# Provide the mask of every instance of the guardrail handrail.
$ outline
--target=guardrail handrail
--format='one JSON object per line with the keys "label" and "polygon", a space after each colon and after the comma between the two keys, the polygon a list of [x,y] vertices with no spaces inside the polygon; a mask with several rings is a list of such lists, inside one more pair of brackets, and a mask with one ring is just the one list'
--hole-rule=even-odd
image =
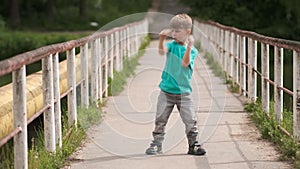
{"label": "guardrail handrail", "polygon": [[[94,103],[98,100],[101,102],[103,97],[108,97],[108,77],[113,78],[113,70],[120,71],[122,68],[123,60],[125,56],[129,57],[136,54],[141,44],[148,32],[148,22],[146,18],[144,20],[132,23],[105,31],[101,32],[97,32],[92,35],[84,37],[79,39],[46,46],[0,61],[0,76],[13,72],[13,83],[3,86],[13,90],[13,107],[14,129],[0,140],[0,147],[14,136],[14,168],[28,168],[27,124],[44,112],[45,140],[45,148],[50,152],[55,152],[57,146],[62,147],[61,120],[60,99],[66,96],[68,97],[68,115],[69,125],[76,127],[77,121],[77,110],[76,87],[81,84],[81,106],[88,107],[90,101]],[[34,73],[42,76],[43,100],[43,106],[28,119],[26,109],[28,101],[26,97],[27,93],[26,84],[26,72],[26,65],[42,60],[42,73]],[[64,64],[67,69],[67,87],[61,94],[60,87],[60,64]],[[68,58],[63,62],[59,62],[59,53],[66,52]],[[80,80],[76,73],[77,65],[80,61]],[[75,48],[80,47],[80,56],[75,56]],[[74,60],[79,59],[77,64]],[[87,52],[89,47],[91,52]],[[89,76],[93,77],[89,80]]]}
{"label": "guardrail handrail", "polygon": [[[254,32],[242,30],[233,27],[227,26],[211,21],[202,21],[198,19],[195,19],[194,26],[194,35],[201,43],[202,49],[211,54],[214,58],[222,67],[228,78],[231,78],[234,83],[239,86],[241,93],[249,98],[254,102],[257,98],[257,93],[258,87],[257,82],[258,78],[257,76],[261,77],[261,93],[262,107],[265,112],[269,113],[271,99],[270,96],[270,85],[274,85],[274,110],[276,118],[279,123],[283,120],[283,92],[284,92],[293,97],[293,133],[288,133],[291,135],[300,138],[300,42],[287,40],[261,35]],[[290,73],[293,77],[293,89],[290,90],[284,86],[283,78],[284,56],[284,49],[293,51],[293,72]],[[274,80],[270,80],[270,46],[274,46]],[[260,43],[261,71],[257,70],[258,47],[258,43]],[[288,132],[281,127],[286,133]]]}
{"label": "guardrail handrail", "polygon": [[251,39],[259,41],[273,46],[277,46],[283,48],[291,50],[296,50],[294,51],[300,52],[300,42],[298,41],[294,41],[285,39],[277,38],[272,37],[259,34],[255,32],[243,30],[234,27],[228,26],[226,26],[216,22],[212,21],[202,21],[198,19],[195,20],[198,22],[203,23],[220,28],[220,29],[225,30],[236,33],[237,35],[244,36],[251,38]]}
{"label": "guardrail handrail", "polygon": [[72,40],[65,42],[49,45],[41,47],[37,49],[20,54],[17,55],[7,59],[0,61],[0,76],[4,75],[20,68],[24,65],[27,65],[35,62],[40,60],[45,57],[51,55],[49,54],[61,53],[61,52],[69,50],[75,47],[79,47],[90,41],[94,40],[98,38],[102,38],[106,36],[127,28],[127,27],[131,27],[139,24],[143,21],[140,21],[132,23],[119,27],[113,28],[113,29],[101,32],[97,32],[89,36],[84,37],[76,40]]}

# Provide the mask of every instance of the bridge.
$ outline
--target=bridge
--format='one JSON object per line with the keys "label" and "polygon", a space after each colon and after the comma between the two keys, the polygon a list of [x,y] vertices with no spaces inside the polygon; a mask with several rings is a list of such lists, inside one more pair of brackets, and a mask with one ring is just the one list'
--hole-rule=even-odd
{"label": "bridge", "polygon": [[[160,28],[153,28],[153,25],[163,25],[172,15],[163,13],[149,12],[143,20],[108,30],[96,32],[92,35],[79,39],[43,47],[11,58],[0,62],[0,76],[7,74],[12,74],[14,82],[0,88],[1,132],[1,146],[14,137],[15,168],[28,168],[27,125],[40,115],[44,114],[45,136],[45,147],[51,153],[55,152],[57,145],[62,147],[61,111],[60,98],[68,97],[68,121],[70,126],[76,127],[80,120],[77,115],[77,106],[85,107],[107,99],[107,106],[103,108],[106,113],[101,124],[91,128],[87,131],[88,139],[84,146],[73,158],[78,160],[70,163],[70,168],[208,168],[291,168],[290,163],[278,161],[280,155],[271,143],[261,139],[259,132],[249,117],[249,113],[244,110],[244,103],[256,101],[260,89],[263,110],[268,114],[270,110],[270,104],[274,104],[274,110],[276,118],[279,122],[283,120],[283,93],[293,96],[293,133],[289,133],[281,127],[283,131],[292,136],[299,137],[300,131],[300,111],[299,107],[300,89],[300,43],[269,37],[212,22],[202,21],[194,19],[193,35],[200,44],[201,52],[196,61],[193,79],[194,97],[199,118],[200,140],[207,152],[207,156],[197,157],[186,155],[187,147],[184,132],[184,128],[177,111],[174,111],[168,125],[166,140],[164,144],[164,154],[157,156],[147,156],[143,154],[151,139],[151,135],[155,113],[155,107],[161,70],[165,59],[157,54],[157,41],[153,40],[146,49],[134,76],[128,80],[124,91],[117,96],[108,97],[108,78],[113,79],[113,71],[121,71],[124,59],[136,55],[145,37],[149,35],[155,35]],[[239,93],[232,93],[222,79],[214,75],[207,65],[203,56],[208,52],[221,67],[233,84],[238,86]],[[291,91],[284,86],[283,61],[286,51],[292,52],[293,62],[293,87]],[[42,60],[42,70],[26,77],[26,65]],[[66,61],[59,62],[59,57],[62,53],[66,53],[67,57]],[[274,67],[274,79],[270,78],[270,66]],[[271,54],[270,49],[274,50],[274,63],[270,63]],[[271,86],[274,90],[274,98],[270,98]],[[260,65],[261,69],[258,69],[258,58],[260,58]],[[76,55],[76,49],[81,51]],[[262,79],[259,85],[257,79]]]}

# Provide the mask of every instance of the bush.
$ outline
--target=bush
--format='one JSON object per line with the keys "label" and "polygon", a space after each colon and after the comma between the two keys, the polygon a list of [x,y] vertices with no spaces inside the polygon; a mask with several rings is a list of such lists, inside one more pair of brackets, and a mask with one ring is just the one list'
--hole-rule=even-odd
{"label": "bush", "polygon": [[[270,104],[270,110],[269,115],[265,112],[262,110],[262,106],[261,101],[258,100],[257,102],[248,104],[245,108],[246,111],[251,112],[251,117],[255,123],[258,128],[260,128],[261,132],[263,138],[267,139],[275,143],[276,145],[282,153],[283,154],[282,159],[287,160],[295,160],[296,153],[299,149],[299,145],[297,143],[297,139],[293,137],[288,136],[284,133],[278,128],[279,124],[276,119],[274,114],[274,110],[272,105],[274,105],[274,103]],[[283,120],[280,125],[290,130],[292,123],[289,121],[291,121],[291,117],[289,116],[293,115],[289,112],[289,114],[286,110],[284,113],[285,118]]]}
{"label": "bush", "polygon": [[6,25],[5,21],[4,21],[2,16],[0,14],[0,31],[5,29],[5,23]]}
{"label": "bush", "polygon": [[0,34],[0,61],[18,54],[33,50],[46,45],[58,43],[63,42],[74,39],[77,39],[81,37],[87,35],[85,34],[77,34],[55,33],[44,33],[22,32],[18,32],[2,31]]}

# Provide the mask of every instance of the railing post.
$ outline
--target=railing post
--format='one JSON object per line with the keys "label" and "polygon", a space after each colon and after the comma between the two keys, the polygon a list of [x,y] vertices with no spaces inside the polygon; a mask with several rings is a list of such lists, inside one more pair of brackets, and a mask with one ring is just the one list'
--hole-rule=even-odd
{"label": "railing post", "polygon": [[116,71],[120,71],[121,70],[120,61],[120,39],[119,32],[121,31],[116,31],[115,34],[115,47],[116,51],[115,49],[116,57]]}
{"label": "railing post", "polygon": [[119,50],[118,48],[119,52],[118,51],[119,55],[118,53],[119,57],[119,63],[120,61],[119,65],[119,67],[120,65],[119,70],[122,70],[122,55],[123,57],[122,50],[122,45],[123,41],[122,43],[123,38],[122,33],[124,31],[120,30],[118,34],[118,39],[117,40],[118,46]]}
{"label": "railing post", "polygon": [[[253,70],[252,72],[253,80],[252,78],[254,87],[253,90],[252,96],[254,100],[255,102],[257,98],[257,73]],[[254,43],[253,46],[254,44],[253,49],[254,54],[253,57],[254,55],[253,62],[253,69],[258,70],[257,69],[257,59],[258,57],[257,53],[258,55],[257,48],[257,40],[254,40],[253,43]]]}
{"label": "railing post", "polygon": [[97,39],[98,53],[98,72],[97,70],[98,74],[98,81],[97,81],[99,89],[98,90],[98,94],[100,103],[102,103],[103,99],[103,89],[102,85],[103,86],[102,82],[103,82],[102,61],[103,51],[102,53],[103,49],[103,42],[100,41],[103,40],[99,38]]}
{"label": "railing post", "polygon": [[130,55],[133,56],[134,56],[135,50],[135,43],[134,28],[132,27],[130,27]]}
{"label": "railing post", "polygon": [[279,87],[283,87],[283,48],[279,48],[276,46],[274,46],[274,83],[275,81],[274,90],[274,110],[277,116],[277,120],[280,122],[282,120],[283,102],[283,91],[278,88]]}
{"label": "railing post", "polygon": [[225,32],[222,28],[221,31],[221,41],[220,45],[221,43],[220,53],[221,57],[221,61],[222,69],[225,70]]}
{"label": "railing post", "polygon": [[85,108],[87,108],[89,105],[89,82],[88,75],[89,77],[88,70],[88,63],[89,65],[88,56],[88,43],[87,43],[80,47],[81,66],[81,79],[83,80],[81,84],[81,106]]}
{"label": "railing post", "polygon": [[230,32],[230,48],[229,53],[230,51],[229,58],[230,58],[229,63],[230,64],[229,71],[229,75],[233,81],[234,82],[233,76],[234,66],[234,33],[232,32]]}
{"label": "railing post", "polygon": [[224,68],[223,68],[226,74],[226,78],[228,75],[228,62],[227,64],[229,57],[228,57],[229,55],[229,49],[228,51],[229,45],[229,41],[230,43],[229,38],[229,33],[228,31],[224,31],[225,33],[225,37],[224,52]]}
{"label": "railing post", "polygon": [[126,34],[125,30],[126,31],[124,28],[122,31],[121,42],[122,40],[121,45],[121,53],[122,55],[121,56],[123,61],[125,55],[126,55],[125,49],[126,43],[126,38],[125,40]]}
{"label": "railing post", "polygon": [[134,28],[135,33],[134,31],[135,39],[135,53],[137,54],[139,47],[138,33],[138,29],[137,31],[138,26],[136,25]]}
{"label": "railing post", "polygon": [[232,46],[233,44],[232,50],[233,48],[232,54],[233,62],[232,75],[233,81],[236,85],[238,82],[238,58],[237,60],[238,56],[238,37],[235,33],[231,34],[233,35],[233,41]]}
{"label": "railing post", "polygon": [[252,54],[253,48],[253,42],[252,44],[253,40],[249,38],[248,39],[248,86],[247,84],[248,88],[248,96],[251,100],[252,98],[253,85],[252,81],[253,83],[252,79],[253,79],[252,73],[253,69],[252,71],[253,67],[253,52]]}
{"label": "railing post", "polygon": [[55,102],[54,106],[55,126],[55,140],[57,145],[61,148],[62,146],[62,138],[61,115],[61,111],[60,92],[60,85],[59,66],[59,55],[57,52],[53,57],[53,79],[54,95],[54,99],[56,100],[56,104]]}
{"label": "railing post", "polygon": [[104,57],[105,55],[104,64],[104,86],[103,86],[105,91],[104,96],[104,97],[108,97],[108,35],[106,35],[104,39],[104,52],[105,50]]}
{"label": "railing post", "polygon": [[245,36],[241,36],[240,39],[240,79],[241,91],[244,96],[246,95],[246,67],[245,63],[246,65],[246,38]]}
{"label": "railing post", "polygon": [[77,111],[76,92],[76,79],[75,60],[75,48],[72,49],[67,51],[67,64],[68,82],[68,88],[73,90],[68,94],[68,118],[69,126],[75,125],[76,128],[77,126]]}
{"label": "railing post", "polygon": [[126,49],[127,53],[127,57],[131,57],[130,44],[130,30],[128,26],[126,30],[127,34],[126,32],[126,37],[127,43],[126,41],[127,45],[127,51]]}
{"label": "railing post", "polygon": [[26,100],[26,66],[24,65],[19,69],[15,71],[12,73],[13,83],[13,101],[14,123],[14,128],[20,127],[22,129],[18,134],[14,136],[14,168],[19,169],[27,169],[28,167],[28,153],[27,122]]}
{"label": "railing post", "polygon": [[119,41],[120,45],[120,70],[124,69],[123,68],[123,64],[124,50],[124,30],[121,30],[120,33]]}
{"label": "railing post", "polygon": [[110,40],[109,38],[110,44],[109,42],[109,47],[108,51],[110,59],[108,60],[110,60],[109,65],[109,78],[110,76],[112,80],[113,78],[114,62],[114,37],[113,35],[115,34],[111,33],[110,36]]}
{"label": "railing post", "polygon": [[214,27],[213,32],[214,43],[217,50],[218,46],[218,28],[216,27]]}
{"label": "railing post", "polygon": [[222,66],[223,66],[222,63],[222,57],[223,59],[222,55],[223,43],[222,39],[223,41],[223,36],[222,29],[218,28],[218,33],[219,31],[218,35],[219,33],[218,38],[219,36],[218,41],[218,50],[219,56],[218,63]]}
{"label": "railing post", "polygon": [[261,86],[262,106],[264,112],[269,113],[269,103],[270,95],[269,86],[269,82],[266,81],[266,79],[269,79],[269,45],[265,44],[266,43],[261,43],[261,67],[262,71],[261,84],[262,82]]}
{"label": "railing post", "polygon": [[91,43],[91,56],[92,54],[91,61],[92,59],[91,66],[91,102],[95,104],[98,98],[98,68],[99,65],[97,61],[99,60],[98,55],[98,50],[97,39],[94,39]]}
{"label": "railing post", "polygon": [[239,67],[240,69],[239,65],[240,59],[239,61],[240,44],[239,45],[240,41],[240,36],[238,35],[236,35],[236,48],[235,53],[236,51],[235,56],[236,54],[235,58],[236,56],[235,65],[235,70],[236,68],[235,75],[235,79],[237,84],[239,84],[239,74],[240,70]]}
{"label": "railing post", "polygon": [[227,74],[227,78],[232,78],[232,55],[231,51],[232,43],[232,34],[229,30],[228,32],[228,41],[227,50],[226,50],[228,54],[227,57],[228,55],[227,62],[227,68],[226,70]]}
{"label": "railing post", "polygon": [[255,69],[256,71],[257,67],[257,41],[250,38],[248,38],[248,92],[249,96],[248,97],[253,101],[255,101],[257,96],[257,76],[254,70]]}
{"label": "railing post", "polygon": [[43,94],[44,106],[48,106],[49,104],[49,108],[44,112],[44,125],[45,147],[47,151],[51,152],[55,152],[55,145],[56,147],[55,138],[55,127],[54,108],[53,110],[54,104],[53,83],[53,74],[52,55],[49,56],[42,59],[42,67],[43,77],[42,75],[43,83]]}
{"label": "railing post", "polygon": [[300,52],[294,51],[293,52],[293,132],[295,136],[299,138],[300,136]]}

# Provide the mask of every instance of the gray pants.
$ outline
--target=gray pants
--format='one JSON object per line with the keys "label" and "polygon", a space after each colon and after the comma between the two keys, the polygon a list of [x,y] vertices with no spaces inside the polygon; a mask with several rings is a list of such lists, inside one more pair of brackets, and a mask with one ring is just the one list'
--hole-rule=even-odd
{"label": "gray pants", "polygon": [[189,145],[192,145],[197,139],[198,132],[197,125],[197,116],[195,112],[191,94],[180,94],[182,95],[172,94],[161,91],[158,97],[157,105],[157,109],[155,123],[155,128],[152,134],[155,142],[160,143],[164,140],[165,130],[166,125],[168,121],[170,115],[175,105],[176,105],[179,112],[182,120],[185,125],[185,130],[187,137]]}

